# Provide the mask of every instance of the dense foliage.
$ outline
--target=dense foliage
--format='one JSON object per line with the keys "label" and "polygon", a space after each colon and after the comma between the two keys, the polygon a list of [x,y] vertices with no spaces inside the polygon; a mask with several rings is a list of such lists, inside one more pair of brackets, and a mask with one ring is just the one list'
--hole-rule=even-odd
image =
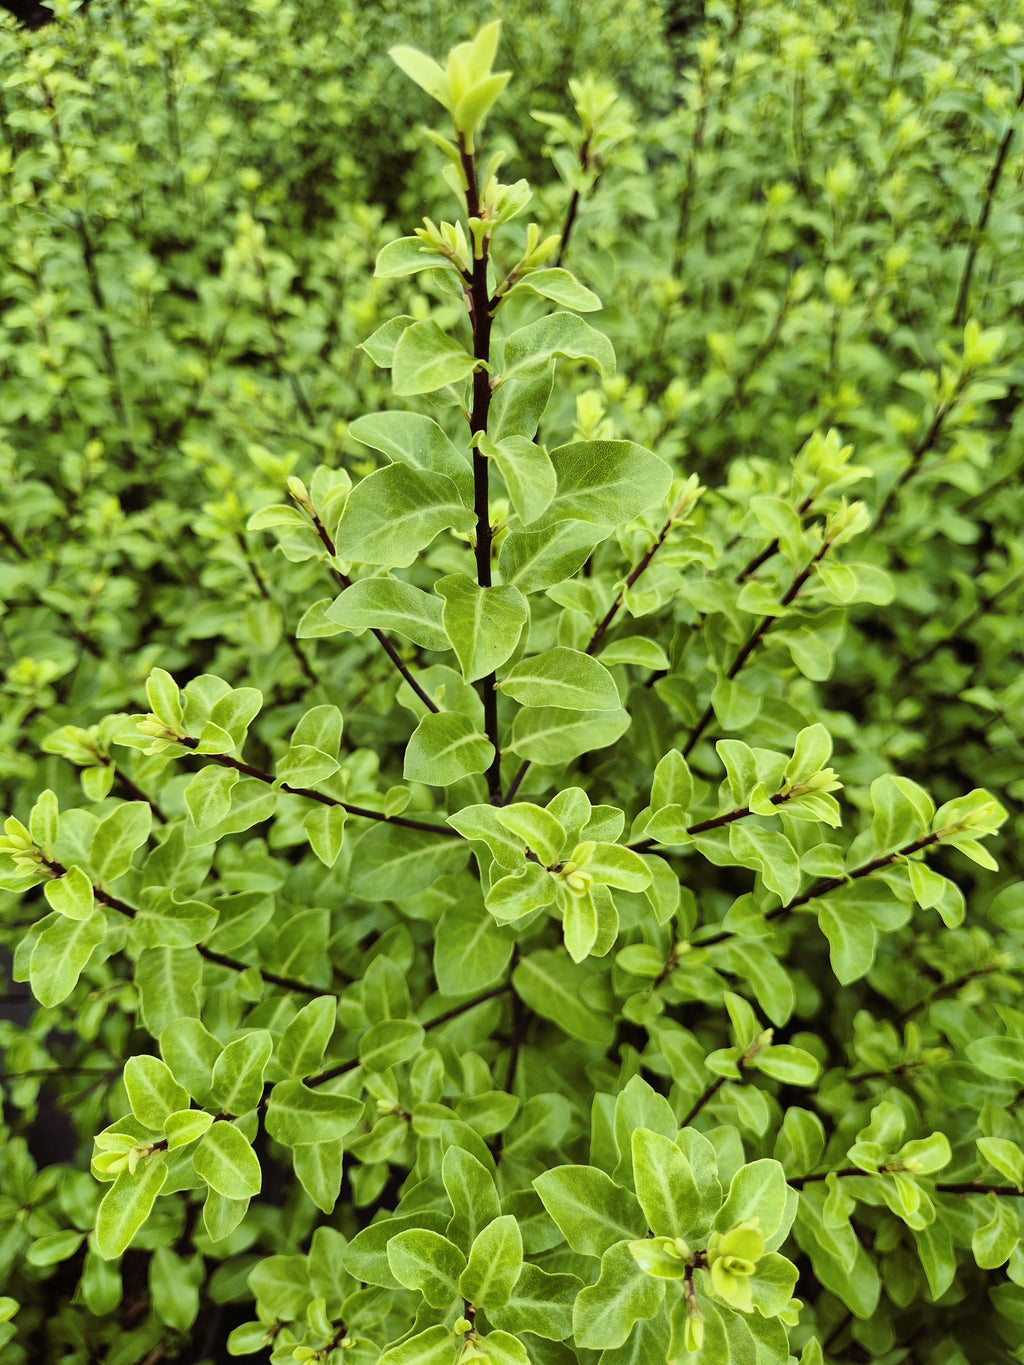
{"label": "dense foliage", "polygon": [[627,0],[494,5],[325,2],[53,1],[58,22],[33,34],[0,23],[0,635],[1,941],[7,949],[0,1042],[0,1361],[119,1365],[228,1358],[386,1365],[617,1365],[1024,1361],[1024,1014],[1018,1001],[1024,953],[1021,386],[1024,32],[1010,3],[756,0],[694,6]]}

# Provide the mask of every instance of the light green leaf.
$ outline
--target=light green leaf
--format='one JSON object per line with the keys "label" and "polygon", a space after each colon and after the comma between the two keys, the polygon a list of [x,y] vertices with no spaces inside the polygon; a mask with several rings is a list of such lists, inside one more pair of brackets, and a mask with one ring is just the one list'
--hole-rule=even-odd
{"label": "light green leaf", "polygon": [[550,505],[557,488],[556,474],[545,449],[527,437],[512,435],[497,443],[482,433],[478,439],[480,452],[497,465],[506,486],[514,509],[523,525],[527,525],[541,517]]}
{"label": "light green leaf", "polygon": [[140,1162],[134,1174],[124,1171],[120,1173],[106,1191],[97,1212],[95,1237],[97,1250],[105,1260],[118,1258],[127,1248],[136,1233],[149,1216],[156,1199],[168,1176],[167,1160],[162,1153],[156,1153]]}
{"label": "light green leaf", "polygon": [[543,1017],[555,1023],[569,1036],[602,1049],[610,1043],[614,1030],[614,1022],[611,1017],[588,1005],[580,996],[581,987],[590,974],[589,968],[572,963],[565,951],[536,949],[520,961],[513,972],[513,987],[525,1004]]}
{"label": "light green leaf", "polygon": [[162,1132],[168,1115],[189,1108],[190,1097],[187,1091],[176,1081],[167,1065],[160,1059],[147,1055],[131,1057],[125,1065],[123,1078],[132,1112],[137,1119],[151,1130]]}
{"label": "light green leaf", "polygon": [[452,1365],[456,1346],[456,1340],[451,1329],[437,1324],[390,1348],[379,1357],[378,1365]]}
{"label": "light green leaf", "polygon": [[337,1018],[337,1000],[332,996],[321,996],[312,1000],[298,1011],[277,1042],[275,1052],[277,1061],[290,1078],[301,1078],[311,1075],[321,1065],[325,1051],[334,1031]]}
{"label": "light green leaf", "polygon": [[385,245],[377,255],[374,273],[376,278],[396,278],[414,275],[425,269],[439,268],[451,270],[456,269],[445,256],[433,251],[417,236],[398,238]]}
{"label": "light green leaf", "polygon": [[431,393],[467,378],[480,363],[432,318],[426,318],[405,329],[397,342],[392,360],[392,379],[395,395],[408,396]]}
{"label": "light green leaf", "polygon": [[45,897],[51,908],[70,919],[83,921],[89,919],[94,909],[94,890],[90,879],[84,870],[78,865],[72,865],[64,876],[45,882],[43,888]]}
{"label": "light green leaf", "polygon": [[479,733],[472,720],[463,713],[439,712],[425,714],[410,738],[405,755],[403,772],[406,779],[441,786],[449,786],[469,775],[486,771],[494,756],[494,747],[484,734]]}
{"label": "light green leaf", "polygon": [[451,1241],[435,1232],[422,1228],[397,1233],[387,1244],[387,1259],[391,1270],[400,1283],[408,1288],[419,1290],[430,1305],[436,1308],[446,1308],[459,1298],[459,1280],[467,1264],[465,1256]]}
{"label": "light green leaf", "polygon": [[526,863],[517,873],[499,878],[492,885],[485,898],[485,907],[500,924],[513,923],[536,910],[553,903],[556,895],[556,886],[553,878],[544,868],[534,863]]}
{"label": "light green leaf", "polygon": [[419,588],[391,577],[364,579],[354,583],[336,598],[326,610],[325,617],[348,630],[361,632],[372,627],[402,636],[423,648],[440,651],[451,647],[442,625],[442,608],[436,597]]}
{"label": "light green leaf", "polygon": [[185,788],[183,795],[193,824],[198,831],[209,831],[226,818],[230,810],[232,790],[241,777],[237,770],[210,764],[200,769],[190,780]]}
{"label": "light green leaf", "polygon": [[423,414],[388,411],[358,417],[348,425],[348,434],[362,443],[385,454],[390,460],[426,472],[446,475],[454,481],[467,505],[472,505],[472,472],[468,456],[460,452],[438,424]]}
{"label": "light green leaf", "polygon": [[533,270],[514,285],[508,296],[520,290],[531,291],[549,299],[563,307],[581,312],[598,311],[602,306],[600,298],[580,283],[569,271],[558,268]]}
{"label": "light green leaf", "polygon": [[[262,1098],[264,1072],[273,1050],[273,1039],[268,1029],[253,1029],[224,1046],[214,1066],[212,1080],[212,1094],[222,1113],[237,1115],[247,1114],[258,1106]],[[243,1197],[222,1189],[229,1197]]]}
{"label": "light green leaf", "polygon": [[169,1114],[164,1122],[164,1133],[168,1141],[168,1149],[172,1150],[188,1145],[202,1136],[214,1121],[214,1116],[202,1110],[187,1108]]}
{"label": "light green leaf", "polygon": [[459,840],[379,822],[362,834],[354,848],[350,890],[355,895],[371,901],[398,900],[424,890],[444,874],[456,870],[466,862],[467,852],[465,845]]}
{"label": "light green leaf", "polygon": [[271,1092],[266,1113],[267,1133],[276,1140],[290,1147],[333,1141],[345,1136],[363,1115],[363,1103],[351,1097],[326,1093],[320,1089],[310,1089],[298,1080],[277,1082]]}
{"label": "light green leaf", "polygon": [[601,1256],[613,1244],[645,1235],[648,1227],[646,1217],[633,1193],[615,1184],[605,1172],[594,1166],[568,1165],[551,1168],[534,1179],[533,1185],[550,1215],[573,1250],[589,1256]]}
{"label": "light green leaf", "polygon": [[561,521],[538,531],[517,529],[514,524],[503,540],[498,559],[498,566],[504,582],[514,585],[527,594],[539,591],[572,578],[588,559],[595,544],[603,537],[603,531],[581,521]]}
{"label": "light green leaf", "polygon": [[700,1208],[701,1200],[694,1174],[687,1159],[676,1143],[658,1133],[639,1127],[632,1134],[632,1155],[636,1192],[651,1231],[657,1236],[687,1239]]}
{"label": "light green leaf", "polygon": [[611,711],[620,707],[620,698],[612,676],[600,662],[583,652],[563,647],[557,647],[517,663],[498,685],[498,689],[525,706],[588,711]]}
{"label": "light green leaf", "polygon": [[494,1220],[479,1232],[472,1244],[467,1265],[459,1280],[459,1291],[467,1302],[486,1309],[499,1308],[507,1303],[523,1266],[523,1244],[518,1222],[513,1215],[505,1215]]}
{"label": "light green leaf", "polygon": [[785,905],[796,896],[800,886],[801,874],[798,857],[790,841],[780,832],[738,821],[729,826],[729,848],[733,856],[745,866],[752,867],[760,871],[765,886],[779,896]]}
{"label": "light green leaf", "polygon": [[788,1044],[781,1044],[764,1048],[751,1059],[750,1064],[753,1068],[785,1084],[808,1086],[816,1084],[821,1072],[820,1063],[810,1053]]}
{"label": "light green leaf", "polygon": [[334,867],[343,845],[347,813],[344,808],[338,805],[328,805],[316,804],[306,815],[303,820],[303,826],[315,855],[326,867]]}
{"label": "light green leaf", "polygon": [[510,748],[522,758],[536,763],[563,764],[584,753],[605,748],[617,741],[630,727],[630,715],[625,709],[578,713],[552,707],[524,707],[517,714],[513,723]]}
{"label": "light green leaf", "polygon": [[193,1154],[193,1163],[196,1173],[214,1190],[231,1200],[249,1199],[260,1192],[262,1181],[262,1174],[259,1162],[250,1143],[235,1125],[227,1121],[220,1121],[213,1124],[204,1135]]}
{"label": "light green leaf", "polygon": [[510,585],[482,588],[465,574],[452,574],[437,580],[433,588],[443,599],[442,618],[444,629],[458,658],[464,681],[473,682],[493,672],[514,652],[529,614],[526,600],[518,589]]}
{"label": "light green leaf", "polygon": [[518,1333],[527,1332],[551,1341],[562,1341],[572,1334],[572,1306],[584,1283],[574,1274],[552,1273],[526,1262],[508,1302],[502,1308],[488,1308],[488,1319],[502,1331]]}
{"label": "light green leaf", "polygon": [[316,1143],[306,1144],[292,1148],[292,1161],[296,1176],[306,1192],[317,1207],[327,1214],[333,1213],[340,1191],[343,1171],[343,1142],[339,1139]]}
{"label": "light green leaf", "polygon": [[529,802],[516,802],[495,811],[495,817],[502,827],[511,833],[520,845],[520,854],[528,848],[538,856],[543,864],[550,865],[556,863],[562,854],[566,840],[566,832],[563,826],[549,810]]}
{"label": "light green leaf", "polygon": [[94,950],[106,937],[106,920],[102,911],[97,908],[87,920],[70,919],[62,915],[48,917],[48,921],[32,947],[29,962],[29,980],[33,994],[44,1008],[52,1008],[67,998],[74,989]]}
{"label": "light green leaf", "polygon": [[594,440],[569,443],[549,452],[558,479],[557,492],[543,519],[544,526],[564,520],[577,520],[604,527],[623,525],[664,500],[668,494],[672,477],[670,468],[652,452],[632,442]]}
{"label": "light green leaf", "polygon": [[455,483],[449,477],[393,464],[369,474],[355,486],[348,498],[334,538],[337,555],[346,561],[397,567],[406,566],[445,529],[466,533],[475,527],[474,513],[465,504]]}
{"label": "light green leaf", "polygon": [[989,1194],[984,1202],[990,1216],[988,1220],[975,1229],[972,1235],[971,1248],[978,1266],[983,1269],[994,1269],[1005,1264],[1019,1243],[1022,1229],[1019,1213],[1010,1200]]}
{"label": "light green leaf", "polygon": [[496,925],[493,918],[469,903],[455,903],[446,910],[437,926],[434,941],[433,969],[438,989],[442,995],[457,996],[470,992],[479,992],[496,983],[506,970],[516,941],[513,936]]}
{"label": "light green leaf", "polygon": [[152,825],[152,810],[146,802],[136,801],[121,804],[98,824],[91,840],[89,854],[89,865],[98,882],[110,882],[122,875],[131,867],[133,854],[148,838]]}
{"label": "light green leaf", "polygon": [[651,1277],[639,1269],[625,1241],[609,1247],[602,1257],[600,1275],[596,1284],[586,1287],[577,1298],[573,1312],[574,1337],[577,1346],[587,1349],[604,1349],[622,1346],[638,1320],[653,1317],[663,1303],[665,1287],[664,1281]]}

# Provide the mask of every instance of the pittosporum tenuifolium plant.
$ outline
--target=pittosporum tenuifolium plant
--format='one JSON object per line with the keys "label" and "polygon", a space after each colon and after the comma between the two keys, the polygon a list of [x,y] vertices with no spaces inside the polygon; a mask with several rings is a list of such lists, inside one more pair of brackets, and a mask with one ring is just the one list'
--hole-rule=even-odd
{"label": "pittosporum tenuifolium plant", "polygon": [[[372,33],[347,5],[143,3],[129,15],[94,4],[30,39],[2,27],[0,361],[4,670],[0,768],[11,811],[0,837],[0,900],[12,982],[1,1027],[0,1362],[129,1365],[235,1357],[329,1365],[760,1365],[1021,1360],[1024,1214],[1021,789],[1019,392],[1021,25],[973,7],[712,3],[680,59],[679,6],[617,6],[658,55],[632,109],[607,78],[616,56],[559,4],[466,31],[467,16],[379,7]],[[499,65],[499,38],[547,103],[572,42],[604,72],[573,74],[565,109],[538,108],[528,135]],[[444,119],[399,156],[407,106],[382,100],[404,78],[409,96]],[[434,18],[456,42],[442,61],[424,53]],[[529,155],[542,137],[558,177]]]}

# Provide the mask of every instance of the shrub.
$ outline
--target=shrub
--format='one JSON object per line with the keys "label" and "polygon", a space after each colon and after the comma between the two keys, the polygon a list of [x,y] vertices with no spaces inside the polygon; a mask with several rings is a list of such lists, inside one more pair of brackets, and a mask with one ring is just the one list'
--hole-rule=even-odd
{"label": "shrub", "polygon": [[[1017,1007],[1024,884],[1006,807],[1020,793],[1020,689],[1011,606],[1021,575],[1014,414],[1019,188],[1015,168],[1022,28],[969,8],[841,6],[842,44],[829,49],[818,6],[712,4],[672,109],[643,129],[611,85],[579,74],[569,108],[536,111],[557,184],[498,179],[517,124],[502,124],[497,21],[437,61],[403,40],[390,57],[448,116],[386,208],[429,210],[416,231],[393,239],[373,206],[373,150],[326,164],[333,126],[379,108],[367,86],[331,85],[324,45],[294,32],[309,7],[253,5],[267,27],[199,26],[176,0],[153,0],[137,19],[64,18],[56,38],[7,38],[3,398],[12,499],[4,533],[12,813],[0,839],[0,893],[13,967],[36,1001],[25,1023],[3,1025],[6,1142],[0,1155],[0,1360],[159,1361],[231,1355],[392,1365],[548,1365],[1021,1359],[1024,1018]],[[286,85],[330,110],[288,149]],[[198,93],[214,75],[231,93],[218,126]],[[426,184],[439,159],[455,213]],[[554,21],[538,10],[513,35],[521,42]],[[667,46],[648,103],[665,108]],[[115,141],[127,105],[138,138]]]}

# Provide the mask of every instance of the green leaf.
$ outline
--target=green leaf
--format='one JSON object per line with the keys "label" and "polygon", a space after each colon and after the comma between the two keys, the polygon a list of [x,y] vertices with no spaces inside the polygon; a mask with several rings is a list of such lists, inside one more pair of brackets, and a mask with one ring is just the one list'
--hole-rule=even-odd
{"label": "green leaf", "polygon": [[389,319],[359,346],[379,368],[391,368],[397,343],[404,331],[414,324],[415,319],[407,314]]}
{"label": "green leaf", "polygon": [[475,515],[465,504],[455,483],[447,477],[394,464],[370,473],[356,485],[349,496],[335,535],[336,554],[345,561],[401,567],[411,564],[420,552],[445,530],[467,533],[475,528]]}
{"label": "green leaf", "polygon": [[1006,1138],[992,1137],[981,1137],[976,1140],[979,1155],[1019,1189],[1024,1190],[1024,1155],[1019,1144]]}
{"label": "green leaf", "polygon": [[446,1308],[459,1298],[459,1280],[467,1265],[466,1258],[460,1250],[446,1238],[428,1229],[418,1228],[398,1233],[387,1243],[387,1257],[390,1268],[398,1281],[407,1288],[419,1290],[430,1305],[436,1308]]}
{"label": "green leaf", "polygon": [[160,1052],[175,1078],[195,1100],[202,1104],[211,1102],[213,1069],[221,1051],[221,1044],[196,1017],[184,1017],[169,1023],[159,1035]]}
{"label": "green leaf", "polygon": [[488,1308],[488,1318],[497,1328],[514,1333],[530,1332],[549,1341],[562,1341],[572,1334],[572,1306],[584,1283],[574,1275],[550,1272],[526,1262],[507,1303],[501,1308]]}
{"label": "green leaf", "polygon": [[481,588],[465,574],[452,574],[437,580],[433,589],[443,598],[442,619],[446,634],[458,658],[463,678],[468,682],[473,682],[493,672],[514,652],[529,614],[526,600],[518,589],[509,585]]}
{"label": "green leaf", "polygon": [[401,1342],[381,1354],[377,1365],[452,1365],[456,1344],[452,1329],[437,1324]]}
{"label": "green leaf", "polygon": [[396,239],[384,246],[377,256],[374,273],[376,278],[396,278],[414,275],[425,269],[439,268],[451,270],[455,268],[445,256],[433,251],[417,236]]}
{"label": "green leaf", "polygon": [[653,1317],[661,1307],[664,1297],[664,1281],[651,1277],[639,1269],[626,1242],[619,1242],[608,1249],[602,1256],[600,1277],[596,1283],[582,1290],[575,1303],[573,1313],[574,1338],[577,1346],[586,1349],[604,1349],[622,1346],[637,1321]]}
{"label": "green leaf", "polygon": [[293,743],[275,765],[276,779],[291,788],[312,788],[332,777],[339,770],[340,764],[338,759],[311,745]]}
{"label": "green leaf", "polygon": [[[265,1029],[253,1029],[227,1044],[220,1053],[213,1070],[212,1083],[213,1099],[223,1113],[237,1115],[247,1114],[259,1105],[263,1092],[263,1075],[273,1049],[272,1035]],[[244,1197],[225,1190],[220,1190],[231,1197]]]}
{"label": "green leaf", "polygon": [[188,1108],[169,1114],[164,1122],[164,1132],[168,1142],[168,1149],[172,1150],[188,1145],[197,1140],[205,1133],[214,1120],[213,1116],[205,1111]]}
{"label": "green leaf", "polygon": [[151,711],[161,723],[176,733],[183,733],[183,714],[179,690],[172,676],[165,670],[155,667],[147,677],[146,689]]}
{"label": "green leaf", "polygon": [[327,1215],[333,1212],[340,1192],[343,1170],[344,1143],[339,1139],[292,1147],[292,1160],[296,1176],[313,1203]]}
{"label": "green leaf", "polygon": [[151,1130],[162,1132],[168,1115],[189,1108],[190,1097],[187,1091],[176,1081],[167,1065],[156,1057],[145,1055],[130,1058],[125,1065],[123,1078],[132,1112],[137,1119]]}
{"label": "green leaf", "polygon": [[443,1183],[454,1210],[446,1230],[449,1238],[461,1246],[471,1246],[480,1231],[501,1216],[500,1203],[493,1177],[480,1160],[461,1147],[448,1147],[440,1164]]}
{"label": "green leaf", "polygon": [[107,926],[103,912],[97,908],[87,920],[70,919],[62,915],[48,917],[48,921],[32,947],[29,963],[29,980],[33,994],[44,1008],[53,1008],[67,998],[74,989],[94,950],[106,938]]}
{"label": "green leaf", "polygon": [[220,1121],[213,1124],[204,1135],[197,1147],[192,1159],[196,1174],[218,1193],[231,1200],[249,1199],[260,1192],[262,1181],[260,1164],[249,1141],[232,1122]]}
{"label": "green leaf", "polygon": [[458,840],[382,823],[374,826],[361,835],[354,849],[350,888],[353,894],[374,902],[393,899],[398,900],[424,890],[444,874],[458,869],[466,860],[466,847]]}
{"label": "green leaf", "polygon": [[140,1161],[133,1175],[123,1170],[107,1190],[99,1206],[96,1218],[96,1248],[105,1260],[115,1259],[125,1251],[139,1229],[149,1216],[156,1199],[168,1176],[168,1162],[160,1152]]}
{"label": "green leaf", "polygon": [[506,485],[513,507],[523,525],[527,525],[541,517],[550,505],[556,491],[557,481],[554,468],[544,448],[525,436],[508,436],[500,442],[495,442],[482,433],[477,440],[481,453],[496,464]]}
{"label": "green leaf", "polygon": [[331,1142],[346,1135],[362,1116],[364,1107],[362,1102],[349,1096],[329,1094],[320,1089],[312,1090],[297,1080],[279,1081],[271,1091],[266,1112],[266,1130],[271,1137],[289,1147]]}
{"label": "green leaf", "polygon": [[[396,45],[388,49],[388,55],[403,72],[429,95],[450,110],[448,78],[443,68],[429,56],[410,46]],[[404,1361],[402,1365],[411,1365]]]}
{"label": "green leaf", "polygon": [[788,838],[780,832],[738,821],[729,826],[729,847],[733,857],[743,865],[758,870],[767,889],[776,893],[784,904],[788,904],[797,894],[802,879],[798,856]]}
{"label": "green leaf", "polygon": [[236,749],[241,747],[245,740],[249,724],[258,715],[263,703],[262,693],[258,689],[251,687],[233,689],[215,703],[210,710],[210,721],[228,733]]}
{"label": "green leaf", "polygon": [[788,1232],[796,1212],[796,1197],[787,1185],[783,1168],[779,1162],[766,1158],[741,1167],[732,1178],[726,1200],[715,1220],[715,1229],[725,1232],[740,1222],[756,1220],[770,1250],[783,1241]]}
{"label": "green leaf", "polygon": [[452,479],[468,505],[472,504],[472,472],[468,456],[460,452],[436,422],[422,414],[391,411],[360,416],[348,424],[347,432],[355,439],[385,454],[391,461],[430,473],[442,474]]}
{"label": "green leaf", "polygon": [[438,989],[442,995],[457,996],[470,992],[481,992],[501,979],[511,958],[515,942],[514,937],[495,924],[494,919],[468,903],[456,903],[446,910],[437,925],[434,942],[433,968]]}
{"label": "green leaf", "polygon": [[783,773],[783,779],[789,786],[796,786],[818,773],[827,763],[832,751],[832,740],[825,727],[818,722],[801,730],[797,735],[792,757],[788,762]]}
{"label": "green leaf", "polygon": [[397,342],[391,364],[394,393],[406,396],[431,393],[467,378],[480,363],[432,318],[426,318],[405,329]]}
{"label": "green leaf", "polygon": [[111,882],[124,874],[131,866],[133,853],[147,841],[152,825],[152,810],[146,802],[136,801],[121,804],[97,825],[90,844],[89,865],[98,882]]}
{"label": "green leaf", "polygon": [[992,1036],[967,1043],[966,1052],[971,1063],[985,1074],[1018,1086],[1024,1086],[1024,1039],[1010,1037]]}
{"label": "green leaf", "polygon": [[977,1265],[983,1269],[994,1269],[1005,1264],[1019,1243],[1022,1231],[1020,1217],[1010,1200],[989,1194],[984,1202],[990,1215],[989,1220],[975,1229],[972,1235],[971,1246]]}
{"label": "green leaf", "polygon": [[750,1064],[753,1068],[785,1084],[809,1086],[816,1084],[821,1072],[821,1065],[810,1053],[788,1044],[781,1044],[763,1048],[751,1059]]}
{"label": "green leaf", "polygon": [[590,971],[576,964],[563,951],[539,949],[533,951],[519,962],[513,973],[513,985],[518,995],[529,1008],[555,1023],[569,1036],[602,1049],[610,1043],[614,1030],[614,1022],[609,1015],[599,1012],[580,999],[580,990]]}
{"label": "green leaf", "polygon": [[498,689],[523,705],[533,707],[547,707],[580,711],[612,711],[620,707],[620,698],[612,676],[602,664],[583,652],[562,647],[557,647],[517,663],[498,685]]}
{"label": "green leaf", "polygon": [[193,776],[185,788],[183,795],[193,824],[198,831],[209,831],[227,817],[231,804],[231,792],[241,777],[237,770],[209,764]]}
{"label": "green leaf", "polygon": [[456,711],[425,714],[410,738],[405,754],[403,774],[406,780],[448,787],[466,776],[487,771],[494,754],[494,746],[476,727],[470,717]]}
{"label": "green leaf", "polygon": [[615,369],[614,349],[607,337],[571,313],[560,312],[545,316],[514,331],[506,339],[497,394],[502,393],[502,389],[514,387],[513,380],[539,368],[546,368],[554,357],[561,357],[587,361],[605,377],[613,376]]}
{"label": "green leaf", "polygon": [[416,1056],[423,1044],[423,1027],[414,1020],[408,1019],[384,1019],[370,1026],[359,1040],[359,1056],[361,1064],[371,1071],[382,1072],[398,1066]]}
{"label": "green leaf", "polygon": [[600,298],[580,283],[569,271],[558,268],[533,270],[514,285],[508,296],[520,290],[531,291],[549,299],[563,307],[582,312],[599,310],[602,306]]}
{"label": "green leaf", "polygon": [[539,531],[521,530],[513,526],[503,539],[498,559],[499,570],[505,583],[512,584],[527,594],[551,587],[573,577],[590,556],[594,546],[602,537],[603,531],[581,521],[560,521]]}
{"label": "green leaf", "polygon": [[347,814],[344,808],[338,805],[329,805],[316,804],[306,815],[303,820],[303,827],[309,840],[311,848],[318,859],[329,868],[334,866],[343,845]]}
{"label": "green leaf", "polygon": [[326,618],[349,630],[361,632],[372,627],[403,636],[422,648],[438,651],[448,650],[449,642],[442,625],[442,607],[435,596],[398,579],[388,577],[364,579],[354,583],[338,596],[325,611]]}
{"label": "green leaf", "polygon": [[935,811],[934,802],[920,786],[909,779],[890,774],[884,774],[871,782],[870,797],[873,811],[872,836],[877,852],[883,854],[911,843],[929,831]]}
{"label": "green leaf", "polygon": [[500,1308],[508,1302],[523,1265],[523,1243],[517,1220],[513,1215],[505,1215],[492,1221],[478,1233],[471,1246],[468,1263],[459,1280],[459,1291],[465,1300],[475,1306],[487,1309]]}
{"label": "green leaf", "polygon": [[548,764],[563,764],[585,753],[605,748],[614,743],[628,730],[631,722],[630,714],[624,709],[577,713],[554,707],[525,707],[518,712],[513,723],[510,748],[522,758],[534,762]]}
{"label": "green leaf", "polygon": [[561,857],[566,841],[566,832],[563,826],[549,810],[529,802],[517,802],[495,811],[495,819],[519,842],[521,854],[527,847],[533,851],[545,865],[554,864]]}
{"label": "green leaf", "polygon": [[564,520],[576,520],[607,528],[625,524],[653,506],[663,503],[668,494],[672,477],[670,468],[652,452],[632,442],[591,440],[571,443],[549,451],[557,477],[557,492],[543,519],[544,526]]}
{"label": "green leaf", "polygon": [[335,1028],[337,1017],[337,1002],[334,996],[321,996],[312,1000],[298,1011],[286,1028],[277,1043],[275,1051],[277,1061],[289,1077],[301,1079],[314,1073],[320,1065]]}
{"label": "green leaf", "polygon": [[84,921],[91,917],[95,904],[93,887],[90,879],[84,870],[78,865],[72,865],[64,876],[45,882],[43,888],[45,897],[51,908],[70,919]]}
{"label": "green leaf", "polygon": [[250,1202],[248,1198],[235,1199],[226,1197],[210,1186],[203,1208],[203,1224],[206,1232],[212,1242],[218,1242],[230,1236],[242,1221],[248,1209]]}
{"label": "green leaf", "polygon": [[840,984],[845,985],[866,975],[873,963],[876,949],[876,932],[874,926],[848,907],[838,902],[833,903],[826,897],[819,900],[818,917],[819,926],[829,942],[832,968]]}
{"label": "green leaf", "polygon": [[546,1209],[573,1250],[585,1255],[599,1257],[613,1244],[645,1235],[648,1226],[645,1214],[632,1192],[615,1184],[605,1172],[593,1166],[569,1165],[556,1167],[535,1178],[533,1184]]}
{"label": "green leaf", "polygon": [[685,1156],[676,1143],[658,1133],[639,1127],[632,1133],[632,1157],[637,1196],[644,1211],[649,1228],[657,1236],[687,1239],[691,1232],[691,1225],[699,1212],[701,1200],[693,1172]]}

